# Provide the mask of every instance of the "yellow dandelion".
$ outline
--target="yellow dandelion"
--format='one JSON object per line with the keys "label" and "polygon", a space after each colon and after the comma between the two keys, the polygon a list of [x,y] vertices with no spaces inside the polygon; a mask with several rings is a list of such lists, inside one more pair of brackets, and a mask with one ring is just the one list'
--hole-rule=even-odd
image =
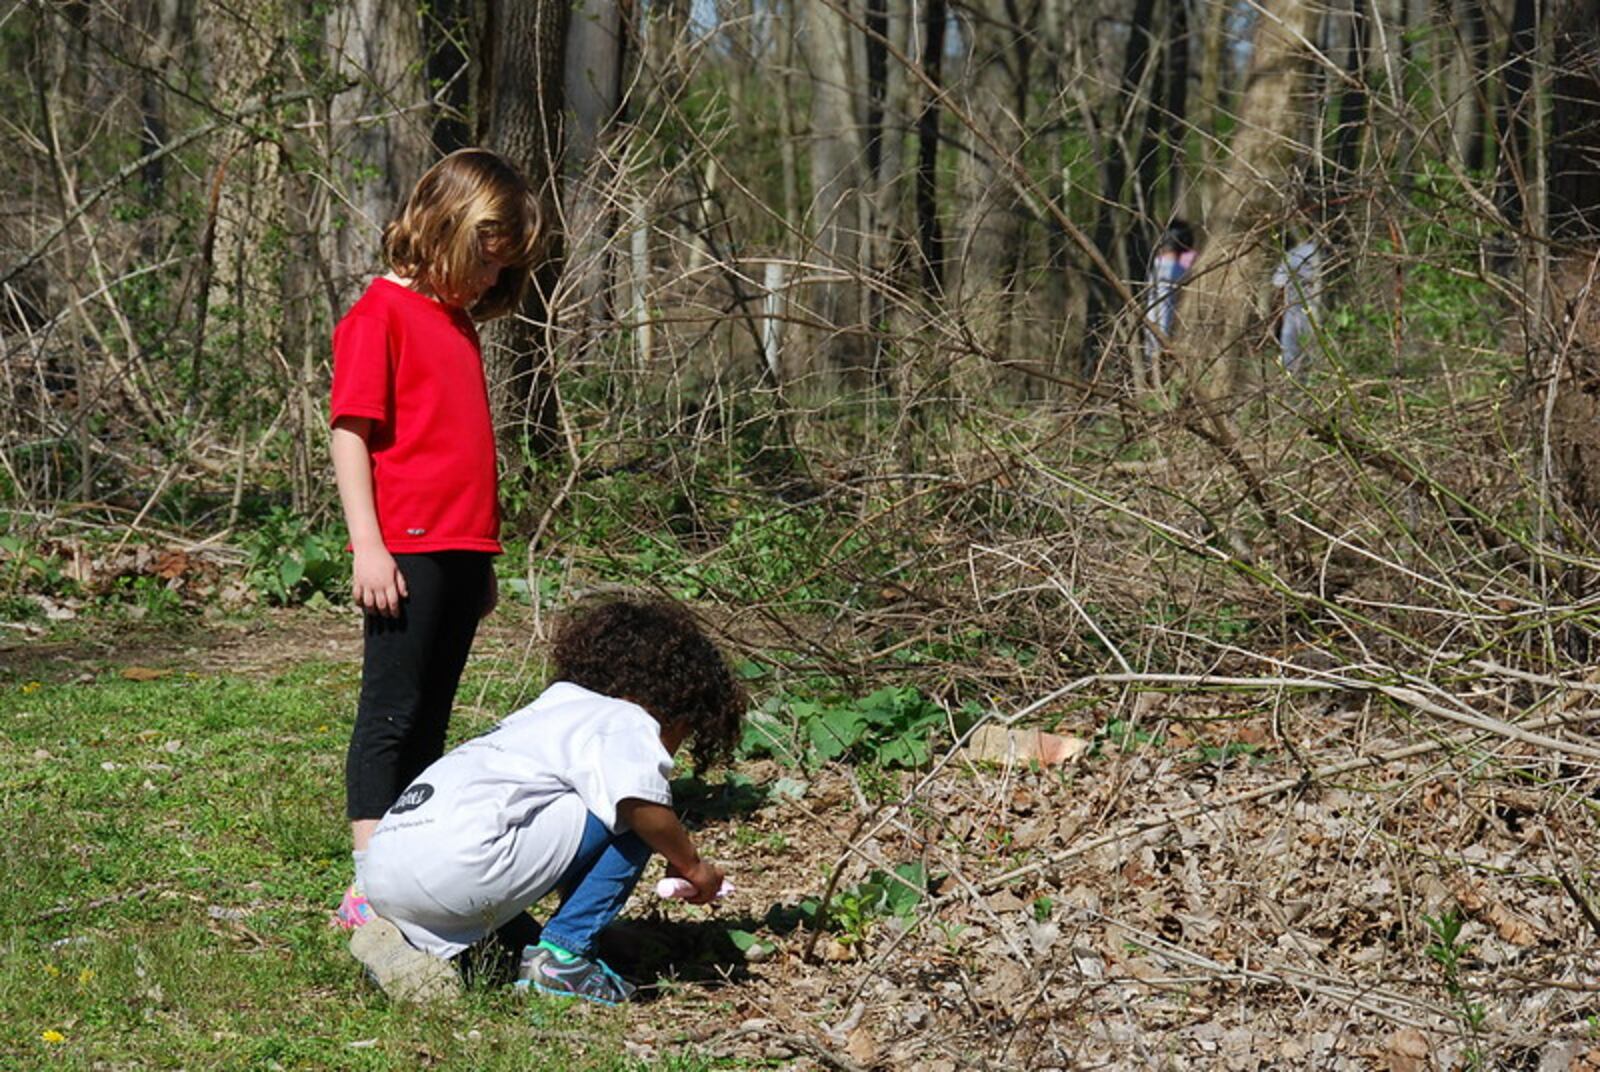
{"label": "yellow dandelion", "polygon": [[59,1044],[65,1042],[65,1036],[60,1032],[53,1029],[47,1029],[41,1033],[41,1037],[42,1041],[48,1044]]}
{"label": "yellow dandelion", "polygon": [[31,681],[24,683],[21,687],[22,694],[30,694],[36,692],[42,687],[42,683],[38,681]]}
{"label": "yellow dandelion", "polygon": [[51,963],[44,966],[44,970],[47,975],[53,977],[59,976],[60,972],[59,968]]}
{"label": "yellow dandelion", "polygon": [[87,985],[94,977],[94,970],[87,968],[83,968],[78,974],[77,980],[80,986]]}

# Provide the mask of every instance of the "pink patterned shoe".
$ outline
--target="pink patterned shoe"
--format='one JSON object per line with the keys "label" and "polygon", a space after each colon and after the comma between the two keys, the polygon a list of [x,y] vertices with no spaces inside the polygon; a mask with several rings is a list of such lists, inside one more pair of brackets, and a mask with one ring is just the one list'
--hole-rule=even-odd
{"label": "pink patterned shoe", "polygon": [[330,919],[330,925],[351,932],[376,918],[376,913],[364,895],[353,882],[345,892],[339,907]]}

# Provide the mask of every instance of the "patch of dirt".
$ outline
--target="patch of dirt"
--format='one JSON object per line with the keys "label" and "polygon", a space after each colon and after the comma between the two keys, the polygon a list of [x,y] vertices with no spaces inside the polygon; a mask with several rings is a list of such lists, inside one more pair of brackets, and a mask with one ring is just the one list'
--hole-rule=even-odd
{"label": "patch of dirt", "polygon": [[[1052,730],[1091,739],[1112,716],[1140,719],[1149,741],[1127,753],[1106,741],[1071,764],[1042,770],[942,756],[935,771],[864,778],[843,765],[807,775],[763,760],[739,766],[749,785],[703,787],[679,801],[705,852],[725,863],[737,891],[713,909],[655,899],[653,870],[607,942],[610,960],[645,987],[646,1001],[629,1010],[628,1053],[642,1060],[678,1052],[686,1043],[766,1067],[852,1069],[1310,1069],[1411,1071],[1486,1068],[1556,1072],[1600,1068],[1592,1025],[1600,1015],[1600,893],[1593,881],[1595,771],[1522,745],[1487,738],[1376,761],[1424,738],[1386,707],[1321,703],[1268,715],[1172,697],[1130,711],[1082,711]],[[359,634],[352,616],[298,612],[182,633],[106,637],[28,654],[34,665],[101,672],[131,664],[273,675],[307,658],[358,659]],[[840,870],[833,906],[870,874],[914,862],[925,866],[929,886],[906,914],[854,907],[820,935],[801,926],[801,909]],[[496,660],[495,673],[537,675],[541,623],[514,607],[488,622],[474,657]],[[1369,759],[1337,776],[1301,777],[1301,770]],[[1436,923],[1454,915],[1462,928],[1445,950]],[[732,932],[755,939],[748,955]]]}

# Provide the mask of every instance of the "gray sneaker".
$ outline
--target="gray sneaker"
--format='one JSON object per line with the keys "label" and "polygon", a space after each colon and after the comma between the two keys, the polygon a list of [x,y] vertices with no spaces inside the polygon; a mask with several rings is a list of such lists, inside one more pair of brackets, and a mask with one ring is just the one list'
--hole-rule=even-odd
{"label": "gray sneaker", "polygon": [[351,933],[350,952],[365,968],[369,977],[393,1000],[418,1004],[448,1002],[457,999],[462,991],[462,982],[454,964],[450,961],[421,951],[410,945],[396,926],[384,918],[375,916]]}
{"label": "gray sneaker", "polygon": [[549,995],[564,997],[574,997],[611,1007],[629,1001],[636,992],[636,988],[622,979],[602,961],[575,956],[565,961],[551,949],[541,946],[529,946],[524,949],[515,986],[520,989],[532,988]]}

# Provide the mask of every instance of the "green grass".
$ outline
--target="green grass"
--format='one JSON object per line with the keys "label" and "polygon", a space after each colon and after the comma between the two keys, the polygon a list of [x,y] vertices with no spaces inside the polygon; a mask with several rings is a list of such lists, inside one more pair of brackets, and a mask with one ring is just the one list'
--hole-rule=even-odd
{"label": "green grass", "polygon": [[354,668],[310,665],[271,681],[180,674],[139,683],[106,673],[87,683],[45,683],[0,676],[0,872],[7,888],[0,914],[0,1069],[254,1068],[691,1069],[726,1067],[687,1050],[650,1065],[627,1057],[622,1043],[632,1012],[520,999],[508,990],[477,989],[455,1009],[430,1012],[392,1006],[369,985],[325,920],[349,869],[342,805],[342,758],[355,687]]}

